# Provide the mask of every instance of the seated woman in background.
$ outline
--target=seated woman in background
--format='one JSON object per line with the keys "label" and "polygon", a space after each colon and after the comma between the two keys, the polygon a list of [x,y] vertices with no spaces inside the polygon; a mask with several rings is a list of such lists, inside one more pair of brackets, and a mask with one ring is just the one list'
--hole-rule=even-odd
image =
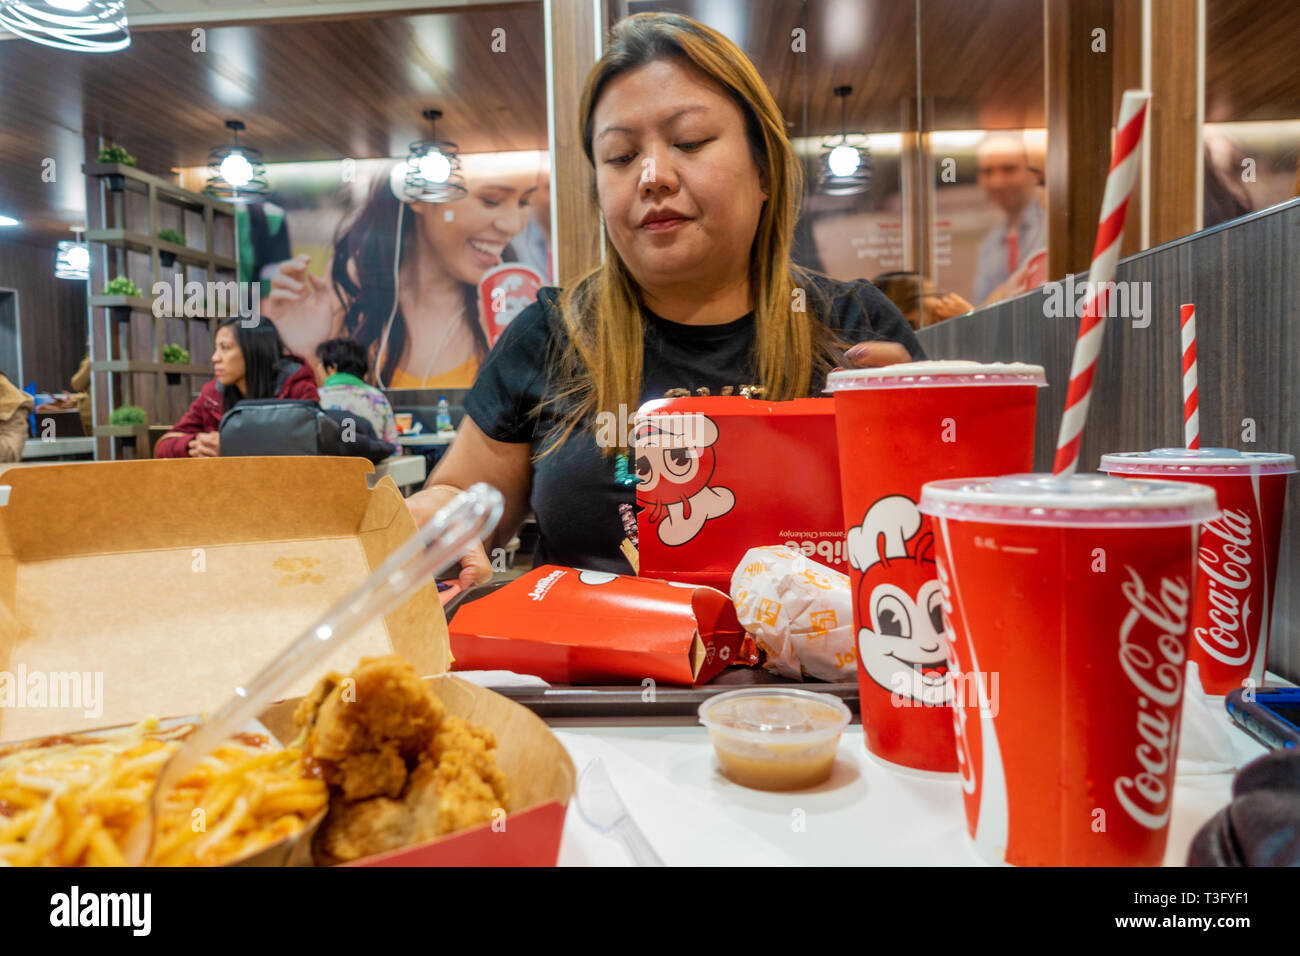
{"label": "seated woman in background", "polygon": [[356,340],[347,337],[330,339],[316,346],[317,365],[315,371],[321,408],[344,410],[368,421],[377,437],[395,447],[397,455],[402,453],[394,413],[386,396],[378,389],[365,383],[369,365],[365,348]]}
{"label": "seated woman in background", "polygon": [[242,399],[284,398],[317,401],[318,397],[313,370],[302,359],[287,352],[273,323],[264,317],[248,328],[239,316],[222,320],[216,331],[212,358],[215,379],[206,384],[182,419],[159,440],[154,450],[155,457],[215,457],[220,455],[218,429],[224,414]]}

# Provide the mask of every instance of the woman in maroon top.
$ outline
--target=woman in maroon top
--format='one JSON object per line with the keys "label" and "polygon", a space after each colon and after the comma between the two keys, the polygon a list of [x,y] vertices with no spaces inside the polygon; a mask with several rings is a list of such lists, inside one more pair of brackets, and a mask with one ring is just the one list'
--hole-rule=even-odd
{"label": "woman in maroon top", "polygon": [[242,399],[281,398],[319,401],[313,370],[302,359],[287,353],[273,322],[263,317],[252,327],[245,327],[241,318],[233,317],[222,321],[216,332],[212,359],[216,377],[204,387],[182,419],[157,442],[154,457],[214,457],[220,455],[218,428],[224,414]]}

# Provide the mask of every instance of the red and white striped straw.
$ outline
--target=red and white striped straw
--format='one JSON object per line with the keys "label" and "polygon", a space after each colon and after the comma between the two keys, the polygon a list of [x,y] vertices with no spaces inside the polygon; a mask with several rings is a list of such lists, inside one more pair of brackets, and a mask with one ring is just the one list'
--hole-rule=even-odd
{"label": "red and white striped straw", "polygon": [[1195,306],[1191,304],[1183,304],[1181,310],[1182,377],[1184,407],[1184,423],[1185,445],[1188,449],[1196,449],[1200,448],[1199,433],[1198,390],[1196,358]]}
{"label": "red and white striped straw", "polygon": [[1053,471],[1056,476],[1071,476],[1077,469],[1080,441],[1088,410],[1096,365],[1102,341],[1109,296],[1107,285],[1113,281],[1121,243],[1129,200],[1139,171],[1141,156],[1140,149],[1150,92],[1129,89],[1122,96],[1111,164],[1105,187],[1097,235],[1088,278],[1088,297],[1080,322]]}

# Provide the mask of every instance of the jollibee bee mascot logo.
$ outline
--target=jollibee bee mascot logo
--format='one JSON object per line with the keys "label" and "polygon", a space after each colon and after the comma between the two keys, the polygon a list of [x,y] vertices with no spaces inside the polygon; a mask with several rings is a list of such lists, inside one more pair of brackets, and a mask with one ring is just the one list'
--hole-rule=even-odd
{"label": "jollibee bee mascot logo", "polygon": [[727,488],[710,484],[716,462],[714,446],[718,438],[718,427],[711,419],[699,413],[649,415],[638,420],[634,431],[637,504],[644,509],[649,509],[649,521],[657,525],[656,532],[660,541],[669,546],[680,546],[693,539],[708,520],[727,514],[735,506],[735,495]]}
{"label": "jollibee bee mascot logo", "polygon": [[859,630],[859,657],[869,677],[901,699],[902,706],[939,706],[950,702],[953,695],[940,587],[933,553],[934,539],[932,531],[921,533],[922,517],[912,499],[896,494],[876,501],[868,510],[860,526],[848,530],[848,548],[851,567],[863,572],[858,586]]}

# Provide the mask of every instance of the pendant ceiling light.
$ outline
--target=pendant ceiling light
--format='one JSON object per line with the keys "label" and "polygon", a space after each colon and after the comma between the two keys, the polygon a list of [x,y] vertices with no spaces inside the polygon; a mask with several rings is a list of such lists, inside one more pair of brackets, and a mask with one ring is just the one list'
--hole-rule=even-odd
{"label": "pendant ceiling light", "polygon": [[76,240],[63,240],[58,242],[55,272],[56,278],[64,279],[85,280],[89,279],[89,270],[90,256],[87,244],[81,241],[81,229],[74,229]]}
{"label": "pendant ceiling light", "polygon": [[13,34],[43,45],[75,52],[112,52],[125,49],[130,43],[124,0],[0,0],[0,25]]}
{"label": "pendant ceiling light", "polygon": [[864,193],[869,189],[872,177],[872,162],[870,152],[866,145],[864,134],[847,132],[845,116],[845,106],[848,95],[853,91],[851,86],[839,86],[834,89],[834,95],[841,101],[841,131],[839,135],[823,138],[819,178],[820,191],[829,195],[851,195]]}
{"label": "pendant ceiling light", "polygon": [[429,109],[421,114],[431,123],[431,135],[429,139],[410,143],[402,192],[407,201],[438,202],[450,202],[464,197],[467,191],[460,173],[461,164],[456,144],[438,140],[433,130],[435,122],[443,116],[439,110]]}
{"label": "pendant ceiling light", "polygon": [[232,131],[234,141],[231,145],[214,148],[210,151],[208,165],[209,177],[203,192],[216,198],[233,203],[248,203],[262,200],[271,193],[260,151],[238,143],[238,133],[246,127],[242,121],[229,120],[224,125]]}

